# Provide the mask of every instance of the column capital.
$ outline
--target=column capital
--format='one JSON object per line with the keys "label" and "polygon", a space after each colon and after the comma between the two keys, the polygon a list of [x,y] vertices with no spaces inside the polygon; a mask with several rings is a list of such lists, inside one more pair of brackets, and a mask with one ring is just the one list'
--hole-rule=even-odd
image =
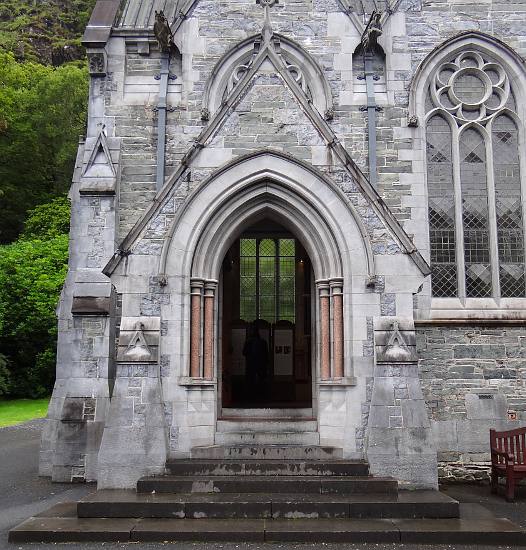
{"label": "column capital", "polygon": [[192,295],[201,295],[205,285],[205,283],[204,279],[194,278],[192,278],[190,282],[191,292]]}
{"label": "column capital", "polygon": [[330,287],[329,280],[317,280],[315,284],[320,294],[321,295],[328,294],[330,289]]}
{"label": "column capital", "polygon": [[216,280],[205,280],[204,283],[205,295],[214,295],[215,292],[218,286],[218,281]]}
{"label": "column capital", "polygon": [[331,292],[333,295],[338,294],[342,294],[343,292],[343,287],[344,279],[342,278],[334,278],[329,281],[330,289],[331,287]]}

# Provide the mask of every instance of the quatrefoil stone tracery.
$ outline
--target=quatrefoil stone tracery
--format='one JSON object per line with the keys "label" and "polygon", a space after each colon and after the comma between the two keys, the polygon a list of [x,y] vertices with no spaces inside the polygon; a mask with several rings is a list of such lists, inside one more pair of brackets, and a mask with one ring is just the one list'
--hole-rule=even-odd
{"label": "quatrefoil stone tracery", "polygon": [[432,101],[435,107],[443,109],[452,114],[461,124],[472,121],[482,122],[498,111],[505,107],[510,97],[510,87],[509,80],[503,67],[494,62],[485,60],[478,52],[469,51],[461,54],[452,61],[442,64],[435,73],[430,91]]}

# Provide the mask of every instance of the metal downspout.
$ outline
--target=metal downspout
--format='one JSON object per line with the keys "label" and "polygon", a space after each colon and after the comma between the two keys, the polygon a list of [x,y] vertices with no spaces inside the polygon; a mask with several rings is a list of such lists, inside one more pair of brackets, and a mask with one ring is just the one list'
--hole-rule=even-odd
{"label": "metal downspout", "polygon": [[158,193],[163,186],[165,179],[165,164],[166,142],[167,99],[169,78],[170,58],[170,53],[164,52],[161,58],[161,69],[158,77],[160,81],[158,103],[157,109],[158,117],[158,133],[157,156],[156,189]]}
{"label": "metal downspout", "polygon": [[369,181],[375,189],[377,186],[377,134],[376,111],[377,107],[375,98],[374,81],[373,54],[368,51],[364,53],[365,74],[367,97],[368,129],[368,147],[369,169]]}

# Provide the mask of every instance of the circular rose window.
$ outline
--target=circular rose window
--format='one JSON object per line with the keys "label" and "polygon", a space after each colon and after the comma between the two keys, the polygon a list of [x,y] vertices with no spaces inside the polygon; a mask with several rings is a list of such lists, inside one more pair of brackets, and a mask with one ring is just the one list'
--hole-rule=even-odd
{"label": "circular rose window", "polygon": [[483,121],[504,107],[510,98],[510,85],[505,71],[499,64],[485,59],[477,52],[470,51],[459,55],[455,59],[441,65],[436,72],[430,89],[433,106],[449,111],[461,124],[471,121]]}
{"label": "circular rose window", "polygon": [[483,100],[486,94],[486,87],[483,81],[479,77],[474,74],[465,74],[465,73],[456,78],[453,86],[453,90],[457,98],[462,102],[469,104],[479,103]]}

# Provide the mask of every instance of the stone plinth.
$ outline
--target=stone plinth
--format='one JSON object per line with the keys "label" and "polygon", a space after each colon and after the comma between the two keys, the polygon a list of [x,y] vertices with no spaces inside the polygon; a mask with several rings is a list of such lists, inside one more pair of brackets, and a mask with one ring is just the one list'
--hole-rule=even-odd
{"label": "stone plinth", "polygon": [[377,364],[374,368],[374,378],[368,427],[367,455],[373,475],[394,477],[400,481],[401,485],[411,488],[438,488],[437,467],[437,452],[420,384],[417,365],[413,363],[405,364]]}
{"label": "stone plinth", "polygon": [[117,370],[117,378],[99,454],[98,471],[98,489],[117,488],[134,488],[139,478],[145,475],[163,474],[167,455],[167,433],[161,396],[161,387],[159,375],[159,366],[155,364],[119,364]]}

